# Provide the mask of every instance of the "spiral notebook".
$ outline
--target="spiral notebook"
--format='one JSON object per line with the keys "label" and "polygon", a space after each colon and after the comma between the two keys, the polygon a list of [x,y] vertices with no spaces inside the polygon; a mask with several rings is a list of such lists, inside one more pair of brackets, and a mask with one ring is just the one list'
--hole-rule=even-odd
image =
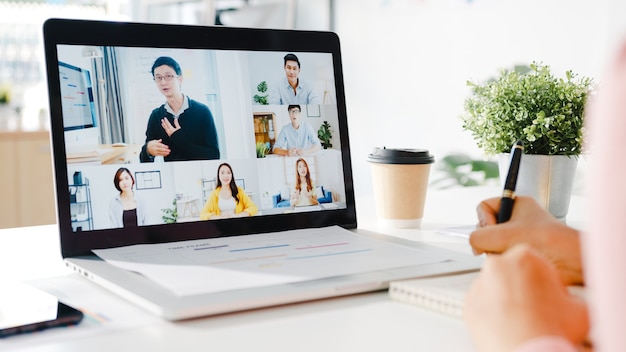
{"label": "spiral notebook", "polygon": [[[473,272],[421,278],[395,281],[390,282],[388,292],[391,299],[423,308],[457,318],[461,318],[462,315],[465,296],[480,271],[473,271]],[[584,300],[586,299],[585,289],[583,286],[571,285],[567,287],[569,294]]]}
{"label": "spiral notebook", "polygon": [[415,279],[396,281],[390,283],[388,292],[391,299],[397,301],[414,305],[433,311],[457,318],[461,318],[465,294],[469,289],[473,281],[478,275],[479,271],[476,271],[467,273],[455,275],[448,275]]}

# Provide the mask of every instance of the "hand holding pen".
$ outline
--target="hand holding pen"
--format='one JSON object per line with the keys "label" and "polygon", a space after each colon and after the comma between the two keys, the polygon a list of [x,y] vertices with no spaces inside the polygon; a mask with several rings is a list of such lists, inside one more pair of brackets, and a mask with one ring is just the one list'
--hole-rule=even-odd
{"label": "hand holding pen", "polygon": [[[526,244],[538,250],[551,260],[562,276],[565,283],[570,284],[583,284],[582,265],[580,254],[580,234],[577,230],[566,225],[549,214],[532,196],[517,196],[515,192],[516,180],[519,170],[521,157],[523,150],[521,143],[516,143],[511,154],[511,162],[502,197],[495,197],[484,200],[478,205],[477,212],[479,223],[477,229],[470,234],[469,242],[475,255],[486,253],[503,253],[515,246],[521,244]],[[511,217],[514,203],[516,210],[515,217]],[[491,226],[503,222],[507,224],[499,226]],[[546,243],[559,244],[546,246]]]}
{"label": "hand holding pen", "polygon": [[515,191],[519,169],[524,147],[522,141],[517,141],[513,146],[511,150],[511,160],[502,195],[500,202],[499,210],[497,218],[497,223],[502,223],[508,221],[511,216],[515,199]]}

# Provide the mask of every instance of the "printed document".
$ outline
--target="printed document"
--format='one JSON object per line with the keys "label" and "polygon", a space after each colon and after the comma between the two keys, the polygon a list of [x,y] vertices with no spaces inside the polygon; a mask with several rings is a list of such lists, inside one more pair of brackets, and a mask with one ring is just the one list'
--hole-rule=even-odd
{"label": "printed document", "polygon": [[178,296],[184,296],[311,280],[409,266],[443,262],[451,259],[445,256],[398,244],[363,237],[337,226],[330,227],[259,234],[165,243],[136,245],[92,251],[99,257],[111,264],[127,270],[138,272],[170,290]]}

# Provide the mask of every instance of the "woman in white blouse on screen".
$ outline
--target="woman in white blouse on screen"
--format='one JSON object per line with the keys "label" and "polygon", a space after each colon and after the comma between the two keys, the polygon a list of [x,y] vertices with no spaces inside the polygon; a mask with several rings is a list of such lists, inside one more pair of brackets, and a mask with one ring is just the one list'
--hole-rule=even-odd
{"label": "woman in white blouse on screen", "polygon": [[118,169],[114,176],[114,186],[119,192],[109,204],[109,216],[110,226],[114,228],[138,226],[145,225],[146,219],[146,209],[141,200],[135,193],[133,189],[135,184],[134,177],[129,169],[123,167]]}

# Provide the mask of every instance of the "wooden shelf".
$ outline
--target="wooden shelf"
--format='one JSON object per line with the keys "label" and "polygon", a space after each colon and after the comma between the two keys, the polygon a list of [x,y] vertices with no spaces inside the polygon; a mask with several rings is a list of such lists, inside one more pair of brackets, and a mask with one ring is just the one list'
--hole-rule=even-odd
{"label": "wooden shelf", "polygon": [[3,195],[3,200],[0,204],[0,228],[42,225],[56,223],[56,203],[54,195],[49,131],[24,132],[19,131],[17,132],[0,132],[0,147],[3,151],[0,157],[0,163],[3,167],[3,180],[0,184],[0,191]]}
{"label": "wooden shelf", "polygon": [[254,117],[255,144],[258,143],[270,143],[270,150],[268,154],[270,154],[276,140],[277,134],[276,132],[275,115],[273,112],[255,112]]}

